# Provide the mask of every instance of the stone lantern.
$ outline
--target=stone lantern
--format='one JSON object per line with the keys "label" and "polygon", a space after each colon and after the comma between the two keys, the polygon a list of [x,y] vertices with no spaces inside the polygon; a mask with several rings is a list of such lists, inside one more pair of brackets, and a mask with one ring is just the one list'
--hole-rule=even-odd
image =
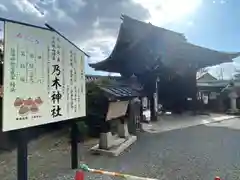
{"label": "stone lantern", "polygon": [[228,88],[228,93],[229,91],[228,96],[230,99],[230,108],[228,112],[232,114],[240,112],[239,111],[237,107],[237,100],[238,96],[236,88],[233,82],[231,83],[230,84]]}

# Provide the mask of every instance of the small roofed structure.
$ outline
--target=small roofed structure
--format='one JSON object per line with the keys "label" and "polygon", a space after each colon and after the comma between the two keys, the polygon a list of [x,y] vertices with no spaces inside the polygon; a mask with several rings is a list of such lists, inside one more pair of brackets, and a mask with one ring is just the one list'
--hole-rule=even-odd
{"label": "small roofed structure", "polygon": [[[137,140],[134,130],[127,127],[133,123],[130,121],[134,119],[130,117],[138,115],[132,110],[133,107],[132,102],[140,97],[139,92],[135,90],[128,86],[122,85],[114,85],[100,85],[96,86],[103,92],[102,102],[98,102],[98,104],[95,104],[95,108],[101,108],[98,106],[103,106],[106,108],[102,108],[102,119],[99,119],[101,128],[99,143],[95,146],[90,149],[93,153],[113,155],[113,156],[117,156],[133,143]],[[117,125],[117,131],[114,136],[111,127],[111,122],[115,122]],[[140,116],[140,113],[137,114]],[[104,105],[107,104],[107,106]],[[132,128],[134,127],[129,127]]]}
{"label": "small roofed structure", "polygon": [[122,21],[117,40],[114,49],[108,58],[98,63],[90,64],[90,66],[96,70],[111,72],[120,73],[122,77],[129,78],[134,74],[143,85],[150,99],[152,119],[156,119],[157,114],[158,98],[163,106],[167,106],[171,109],[182,108],[184,103],[189,107],[194,107],[194,105],[186,101],[186,99],[192,99],[192,103],[196,101],[197,88],[196,73],[199,69],[223,63],[230,62],[235,58],[239,56],[240,52],[234,53],[230,53],[222,52],[198,46],[188,42],[186,38],[183,34],[179,33],[155,26],[149,23],[142,22],[125,15],[121,17]]}
{"label": "small roofed structure", "polygon": [[213,81],[217,81],[218,79],[208,72],[202,74],[198,76],[197,77],[197,82],[204,82]]}

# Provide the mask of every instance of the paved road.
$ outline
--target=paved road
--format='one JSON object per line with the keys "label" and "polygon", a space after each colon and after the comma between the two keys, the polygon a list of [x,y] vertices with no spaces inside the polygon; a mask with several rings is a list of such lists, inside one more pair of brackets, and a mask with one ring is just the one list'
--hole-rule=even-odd
{"label": "paved road", "polygon": [[[112,171],[119,171],[136,175],[148,176],[154,178],[166,180],[175,180],[180,179],[196,180],[200,179],[205,180],[212,180],[216,175],[220,176],[225,180],[235,180],[240,179],[240,130],[231,128],[240,126],[239,120],[231,120],[220,123],[216,123],[211,126],[201,125],[180,130],[176,130],[158,134],[141,133],[138,140],[127,152],[116,158],[110,158],[99,156],[85,155],[84,160],[93,168],[101,168]],[[36,148],[31,150],[31,156],[29,159],[29,169],[30,179],[49,180],[72,180],[74,175],[73,171],[69,170],[69,149],[64,141],[57,145],[47,142],[53,145],[46,150],[42,144]],[[0,180],[15,180],[15,157],[1,162],[0,167]],[[111,180],[111,178],[104,176],[90,174],[86,179],[98,179]],[[57,141],[52,138],[52,141]]]}
{"label": "paved road", "polygon": [[[155,178],[167,180],[184,179],[195,180],[199,179],[208,180],[214,179],[216,175],[221,177],[225,180],[234,180],[240,179],[240,131],[235,129],[227,128],[228,126],[223,127],[205,126],[204,125],[158,134],[150,134],[144,133],[139,136],[139,139],[135,145],[127,152],[126,152],[121,156],[116,158],[96,157],[89,157],[87,161],[92,168],[101,168],[114,171],[118,171]],[[96,178],[107,179],[112,179],[108,177],[90,175],[90,179]]]}

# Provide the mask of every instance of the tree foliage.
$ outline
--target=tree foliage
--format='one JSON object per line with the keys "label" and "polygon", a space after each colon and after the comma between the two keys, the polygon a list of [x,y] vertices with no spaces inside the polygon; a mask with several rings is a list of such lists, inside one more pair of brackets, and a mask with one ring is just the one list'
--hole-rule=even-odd
{"label": "tree foliage", "polygon": [[107,100],[103,92],[99,87],[100,86],[106,86],[111,84],[111,82],[108,77],[103,77],[96,81],[87,83],[86,86],[86,93],[87,91],[86,101],[87,115],[93,115],[102,116],[102,115],[106,108],[106,104]]}
{"label": "tree foliage", "polygon": [[105,119],[106,112],[108,108],[108,100],[104,95],[103,91],[99,88],[99,86],[108,85],[110,85],[110,80],[107,78],[100,78],[99,80],[87,83],[86,84],[86,116],[85,121],[88,126],[90,136],[95,136],[97,137],[99,135],[100,131],[99,127],[100,127],[102,123]]}

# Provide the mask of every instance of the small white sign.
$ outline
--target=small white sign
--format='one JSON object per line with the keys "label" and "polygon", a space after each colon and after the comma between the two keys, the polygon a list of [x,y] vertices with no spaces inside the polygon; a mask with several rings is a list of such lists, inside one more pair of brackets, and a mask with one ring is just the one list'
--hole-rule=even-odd
{"label": "small white sign", "polygon": [[217,99],[217,93],[215,92],[211,92],[209,98],[210,100],[214,100]]}

